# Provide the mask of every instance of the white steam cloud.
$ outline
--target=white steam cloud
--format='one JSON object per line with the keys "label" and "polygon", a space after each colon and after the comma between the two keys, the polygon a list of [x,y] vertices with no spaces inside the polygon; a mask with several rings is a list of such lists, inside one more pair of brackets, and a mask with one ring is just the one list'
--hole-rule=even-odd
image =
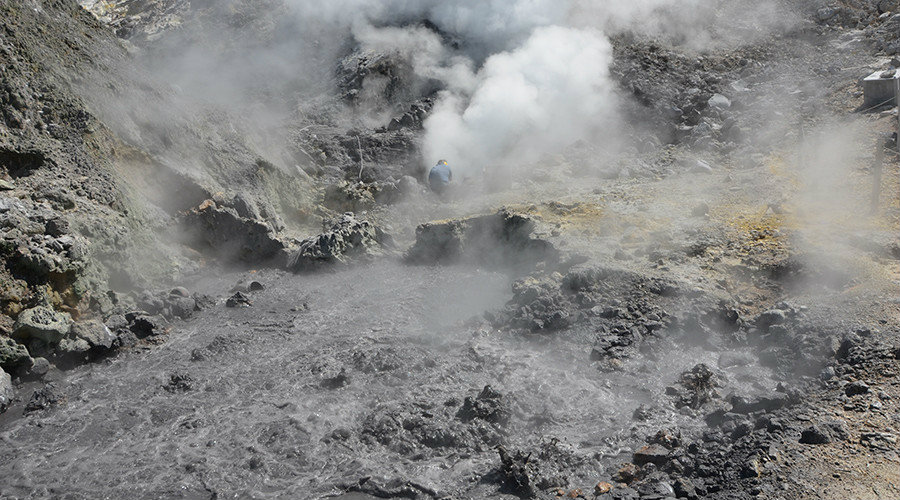
{"label": "white steam cloud", "polygon": [[[752,15],[742,3],[724,0],[637,0],[629,2],[600,2],[585,0],[493,0],[478,2],[463,0],[390,0],[384,1],[342,0],[324,9],[307,1],[294,2],[301,14],[340,23],[352,11],[353,34],[364,48],[403,54],[421,78],[440,81],[445,89],[426,123],[422,165],[426,168],[442,157],[464,175],[502,166],[508,168],[537,161],[542,154],[557,152],[569,144],[613,131],[617,106],[609,71],[613,52],[605,33],[625,30],[664,37],[698,50],[713,45],[745,41],[776,28],[785,28],[793,22],[770,1],[755,3]],[[459,50],[449,50],[437,34],[425,28],[399,28],[404,22],[426,20],[461,41]],[[751,32],[740,29],[746,19]]]}
{"label": "white steam cloud", "polygon": [[[593,0],[393,0],[270,0],[256,4],[223,0],[213,9],[227,20],[209,31],[176,37],[168,44],[160,43],[146,56],[146,67],[160,79],[171,83],[186,104],[210,105],[242,118],[247,128],[257,130],[261,148],[273,153],[291,140],[285,132],[288,121],[299,116],[315,119],[319,110],[317,96],[331,86],[337,57],[346,55],[350,39],[366,50],[397,55],[407,61],[422,84],[443,89],[427,122],[422,149],[422,169],[444,158],[463,176],[499,166],[510,168],[531,164],[579,140],[612,135],[618,106],[609,72],[613,52],[607,34],[629,31],[665,38],[695,49],[752,38],[740,26],[743,21],[759,34],[788,25],[789,16],[776,15],[776,0],[763,0],[748,6],[738,0],[634,0],[627,2],[600,2]],[[153,129],[162,129],[173,120],[169,116],[156,117],[151,109],[134,122],[157,124]],[[367,127],[387,124],[397,110],[375,105],[378,115]],[[262,16],[246,30],[242,21]],[[240,5],[251,9],[252,15],[240,16]],[[421,23],[429,21],[438,31]]]}
{"label": "white steam cloud", "polygon": [[608,68],[612,58],[611,46],[603,36],[594,31],[553,26],[538,28],[521,48],[491,56],[475,77],[476,85],[470,94],[447,92],[426,123],[424,151],[426,161],[443,156],[450,157],[463,172],[494,167],[501,162],[506,164],[524,162],[543,153],[555,151],[589,135],[609,117],[614,109],[612,87],[608,77]]}

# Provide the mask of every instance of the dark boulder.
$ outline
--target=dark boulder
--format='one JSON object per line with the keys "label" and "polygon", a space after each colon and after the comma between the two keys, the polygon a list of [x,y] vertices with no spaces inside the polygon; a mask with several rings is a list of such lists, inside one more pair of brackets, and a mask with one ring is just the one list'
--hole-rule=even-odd
{"label": "dark boulder", "polygon": [[668,482],[662,481],[653,481],[642,484],[637,489],[637,490],[642,500],[658,500],[672,498],[676,496],[673,488]]}
{"label": "dark boulder", "polygon": [[166,302],[168,307],[168,311],[171,316],[183,319],[190,318],[197,309],[197,305],[196,300],[192,297],[170,296]]}
{"label": "dark boulder", "polygon": [[0,336],[0,368],[11,373],[18,367],[26,363],[30,358],[29,352],[25,346],[8,337]]}
{"label": "dark boulder", "polygon": [[844,389],[846,395],[851,397],[854,396],[864,394],[869,392],[869,386],[865,382],[859,381],[855,381],[846,385]]}
{"label": "dark boulder", "polygon": [[706,365],[701,363],[697,365],[690,370],[683,372],[679,380],[680,389],[678,388],[670,387],[668,391],[670,394],[678,396],[676,403],[676,407],[688,407],[694,409],[698,409],[719,396],[716,388],[720,386],[717,375]]}
{"label": "dark boulder", "polygon": [[625,463],[616,472],[613,477],[614,480],[622,483],[629,484],[633,482],[637,478],[639,471],[636,465],[632,463]]}
{"label": "dark boulder", "polygon": [[479,395],[474,398],[470,397],[466,397],[462,406],[456,415],[464,421],[470,421],[474,419],[479,419],[502,426],[507,424],[511,415],[510,411],[506,406],[500,393],[494,390],[489,386],[485,386]]}
{"label": "dark boulder", "polygon": [[231,292],[236,292],[247,293],[252,292],[261,291],[265,289],[265,285],[258,281],[247,280],[245,279],[240,281],[233,287],[232,286]]}
{"label": "dark boulder", "polygon": [[91,349],[105,350],[110,349],[115,341],[115,336],[109,328],[98,320],[87,320],[89,321],[78,322],[73,325],[71,330],[73,338],[86,342]]}
{"label": "dark boulder", "polygon": [[504,481],[505,486],[513,493],[525,498],[531,498],[536,496],[538,491],[533,479],[535,472],[530,462],[531,454],[526,454],[521,451],[516,451],[512,454],[502,446],[498,446],[497,450],[499,454],[501,462],[501,471]]}
{"label": "dark boulder", "polygon": [[530,217],[503,209],[496,214],[423,224],[416,229],[416,242],[405,255],[406,262],[414,264],[447,264],[465,260],[502,267],[522,268],[533,267],[536,263],[545,261],[556,262],[559,258],[559,253],[550,242],[530,237],[536,225]]}
{"label": "dark boulder", "polygon": [[347,213],[342,216],[331,224],[324,233],[301,242],[299,248],[290,256],[287,268],[295,272],[311,271],[329,265],[350,263],[355,260],[370,260],[384,253],[384,248],[392,245],[390,236],[375,225],[367,221],[357,219],[353,214]]}
{"label": "dark boulder", "polygon": [[664,465],[669,459],[670,451],[665,447],[659,444],[654,443],[643,447],[636,451],[633,455],[633,463],[640,466],[650,463],[652,463],[658,466]]}
{"label": "dark boulder", "polygon": [[162,335],[168,331],[165,318],[158,316],[148,315],[142,312],[132,312],[125,315],[125,317],[128,322],[128,330],[132,332],[137,338],[141,339],[152,336]]}
{"label": "dark boulder", "polygon": [[252,302],[243,292],[237,292],[226,300],[226,307],[232,308],[241,307],[248,307],[252,306]]}
{"label": "dark boulder", "polygon": [[212,200],[208,200],[186,213],[182,221],[194,238],[194,243],[204,247],[214,255],[226,261],[239,261],[257,263],[263,263],[273,259],[284,249],[284,245],[276,236],[270,227],[262,221],[241,217],[235,209],[228,207],[220,207]]}
{"label": "dark boulder", "polygon": [[51,367],[50,362],[45,358],[41,357],[37,357],[30,360],[20,368],[19,373],[23,378],[30,379],[40,379],[50,371]]}
{"label": "dark boulder", "polygon": [[24,408],[24,414],[27,415],[37,412],[47,410],[60,404],[65,402],[65,396],[61,393],[57,387],[52,384],[48,384],[33,393],[31,398]]}
{"label": "dark boulder", "polygon": [[811,425],[802,431],[799,442],[805,444],[827,444],[832,442],[832,437],[826,428],[823,428],[816,425]]}
{"label": "dark boulder", "polygon": [[68,337],[63,339],[62,339],[57,347],[57,355],[62,358],[68,361],[85,361],[87,357],[87,353],[91,350],[91,345],[85,340],[75,337]]}

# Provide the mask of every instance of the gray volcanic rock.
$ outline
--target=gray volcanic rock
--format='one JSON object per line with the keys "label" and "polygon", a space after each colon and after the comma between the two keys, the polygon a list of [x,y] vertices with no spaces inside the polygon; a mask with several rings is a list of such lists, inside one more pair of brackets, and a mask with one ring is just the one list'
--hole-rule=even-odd
{"label": "gray volcanic rock", "polygon": [[72,325],[72,333],[74,337],[87,343],[90,347],[95,348],[107,349],[111,348],[115,340],[115,336],[106,325],[99,321],[95,320],[88,320],[90,321],[78,322]]}
{"label": "gray volcanic rock", "polygon": [[412,264],[447,264],[465,260],[471,260],[500,267],[528,267],[542,261],[558,261],[559,253],[550,242],[530,237],[536,224],[527,216],[502,209],[496,214],[427,223],[419,226],[416,230],[416,242],[405,255],[405,260]]}
{"label": "gray volcanic rock", "polygon": [[196,240],[211,249],[214,254],[225,260],[235,260],[247,262],[263,262],[274,257],[285,247],[268,225],[258,220],[243,218],[235,208],[217,206],[213,200],[206,200],[186,215],[184,221],[187,227],[195,231]]}
{"label": "gray volcanic rock", "polygon": [[233,295],[226,300],[226,307],[232,308],[239,307],[247,307],[252,306],[252,301],[242,292],[238,291]]}
{"label": "gray volcanic rock", "polygon": [[13,331],[13,337],[26,339],[31,338],[37,338],[48,343],[57,343],[67,335],[73,323],[70,314],[57,312],[47,307],[39,306],[22,312],[16,322]]}
{"label": "gray volcanic rock", "polygon": [[23,364],[30,358],[29,354],[25,346],[8,337],[0,337],[0,368],[10,371]]}
{"label": "gray volcanic rock", "polygon": [[3,412],[10,404],[14,396],[14,390],[12,384],[10,375],[3,371],[0,371],[0,412]]}
{"label": "gray volcanic rock", "polygon": [[690,370],[683,372],[679,380],[679,384],[683,390],[672,391],[680,398],[675,403],[677,407],[688,407],[697,409],[720,396],[716,390],[720,385],[719,377],[706,365],[701,363],[695,366]]}
{"label": "gray volcanic rock", "polygon": [[348,263],[352,260],[366,260],[382,254],[384,247],[392,244],[389,236],[382,230],[370,222],[357,219],[353,214],[347,213],[331,224],[325,232],[317,236],[304,240],[299,247],[289,258],[288,269],[298,272],[312,270],[325,265]]}

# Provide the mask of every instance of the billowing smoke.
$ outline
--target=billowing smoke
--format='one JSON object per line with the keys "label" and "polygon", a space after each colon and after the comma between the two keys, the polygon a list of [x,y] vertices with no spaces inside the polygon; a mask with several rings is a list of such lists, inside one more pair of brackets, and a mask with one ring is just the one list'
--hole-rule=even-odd
{"label": "billowing smoke", "polygon": [[[379,51],[396,51],[410,60],[419,78],[440,81],[444,90],[426,124],[422,161],[425,167],[444,157],[466,176],[485,169],[510,168],[535,162],[544,153],[554,153],[578,140],[614,136],[617,104],[609,74],[613,51],[606,34],[627,31],[662,37],[698,50],[721,44],[735,44],[790,25],[793,19],[767,1],[756,4],[752,16],[741,3],[715,0],[643,0],[613,4],[581,0],[449,1],[386,1],[346,0],[333,3],[324,10],[305,1],[293,2],[303,16],[325,16],[331,24],[345,18],[348,11],[357,13],[352,19],[354,36],[363,47]],[[426,20],[461,41],[457,48],[449,49],[437,33],[423,28],[402,28],[403,24]],[[742,20],[753,21],[743,30]]]}
{"label": "billowing smoke", "polygon": [[[314,122],[334,107],[318,98],[332,90],[336,61],[354,45],[375,52],[396,55],[409,63],[421,88],[442,89],[427,121],[422,148],[422,169],[446,158],[464,176],[487,169],[512,168],[533,163],[577,141],[610,137],[618,131],[614,85],[608,74],[613,55],[609,35],[630,32],[663,38],[696,50],[753,38],[740,24],[747,20],[758,35],[788,23],[789,16],[775,15],[775,0],[754,3],[752,17],[737,0],[639,0],[613,3],[584,0],[342,0],[323,2],[308,0],[267,0],[256,3],[225,1],[206,8],[217,21],[200,31],[185,29],[182,34],[149,45],[145,66],[158,78],[172,84],[182,101],[175,112],[208,105],[239,117],[244,137],[251,137],[267,156],[293,163],[282,144],[292,140],[287,132],[292,121]],[[347,116],[347,126],[373,128],[387,124],[400,110],[374,104],[370,109],[356,109]],[[163,129],[175,120],[149,108],[133,121]],[[365,85],[378,87],[377,75],[371,75]],[[143,139],[154,141],[156,131]],[[173,149],[166,144],[153,150]]]}
{"label": "billowing smoke", "polygon": [[475,77],[474,90],[468,95],[447,91],[427,122],[424,152],[426,160],[443,156],[451,157],[464,172],[480,168],[493,168],[497,163],[517,164],[558,149],[588,136],[610,117],[614,108],[612,86],[607,75],[612,52],[609,42],[597,31],[550,26],[538,28],[520,48],[490,56]]}

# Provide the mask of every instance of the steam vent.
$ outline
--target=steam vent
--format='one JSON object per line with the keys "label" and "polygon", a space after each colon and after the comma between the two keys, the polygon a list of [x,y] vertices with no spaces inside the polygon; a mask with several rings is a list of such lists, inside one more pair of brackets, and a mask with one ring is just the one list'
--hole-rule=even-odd
{"label": "steam vent", "polygon": [[865,500],[900,499],[900,155],[897,138],[900,76],[900,0],[719,0],[627,2],[576,0],[330,0],[0,0],[0,499],[318,499]]}

